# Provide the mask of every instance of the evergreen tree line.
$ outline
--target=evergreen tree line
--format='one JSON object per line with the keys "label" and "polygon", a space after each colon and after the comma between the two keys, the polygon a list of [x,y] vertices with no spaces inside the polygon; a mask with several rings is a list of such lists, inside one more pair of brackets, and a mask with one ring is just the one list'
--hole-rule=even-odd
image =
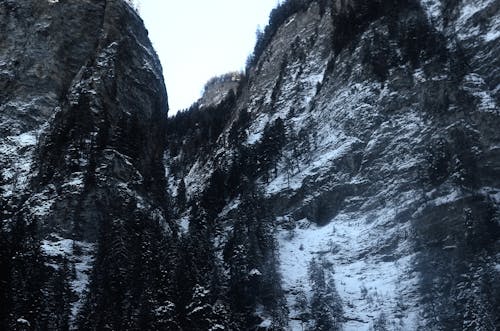
{"label": "evergreen tree line", "polygon": [[45,264],[47,260],[41,250],[41,243],[38,236],[38,227],[35,221],[25,219],[21,213],[14,213],[5,199],[0,188],[0,319],[0,329],[5,330],[68,330],[69,324],[71,299],[73,299],[69,284],[71,269],[66,260],[61,260],[61,265],[56,269]]}
{"label": "evergreen tree line", "polygon": [[[204,192],[199,196],[187,201],[184,179],[180,181],[176,201],[178,205],[184,206],[184,211],[189,211],[189,232],[181,236],[178,268],[175,273],[178,281],[176,313],[181,325],[190,330],[205,330],[221,328],[236,330],[254,329],[261,323],[263,318],[269,318],[277,330],[284,328],[287,322],[287,311],[278,270],[279,264],[272,211],[255,184],[257,180],[269,180],[269,172],[275,168],[286,139],[283,121],[278,119],[265,128],[261,139],[253,145],[245,144],[250,115],[244,110],[239,115],[229,132],[227,142],[234,154],[229,168],[218,168],[212,173]],[[186,155],[191,153],[186,141],[193,141],[192,133],[181,129],[184,123],[212,123],[211,115],[233,111],[223,104],[219,109],[193,109],[171,119],[169,125],[179,131],[171,133],[172,143],[182,145],[176,153]],[[219,214],[229,201],[239,197],[238,217],[220,218]],[[184,159],[181,167],[187,167],[193,160]],[[196,150],[192,150],[196,157],[200,155]],[[200,143],[211,139],[199,139]],[[205,118],[199,120],[200,113]]]}
{"label": "evergreen tree line", "polygon": [[197,103],[193,104],[188,110],[178,112],[173,118],[169,118],[167,125],[167,143],[171,159],[180,155],[182,159],[175,166],[176,169],[182,169],[184,165],[192,162],[194,158],[200,155],[209,155],[212,148],[223,131],[232,114],[235,107],[236,99],[236,94],[231,90],[223,101],[218,105],[200,108]]}
{"label": "evergreen tree line", "polygon": [[[282,26],[288,18],[301,11],[305,11],[313,0],[289,0],[281,3],[270,12],[269,21],[263,31],[257,30],[256,43],[253,52],[247,60],[246,68],[247,70],[257,64],[260,57],[270,43],[280,26]],[[321,3],[325,3],[327,1],[322,0]]]}
{"label": "evergreen tree line", "polygon": [[[409,62],[413,67],[417,67],[427,59],[437,54],[443,59],[447,51],[441,35],[430,27],[420,3],[414,0],[397,1],[367,0],[344,1],[332,0],[289,0],[283,2],[271,11],[268,24],[263,30],[257,30],[256,42],[253,52],[247,59],[246,72],[256,65],[261,56],[269,45],[280,27],[291,17],[297,13],[306,11],[314,1],[319,5],[321,16],[328,7],[332,14],[333,33],[332,38],[332,48],[335,54],[339,54],[343,50],[354,44],[356,39],[372,22],[385,16],[389,31],[390,39],[396,41],[403,51],[401,60]],[[375,75],[381,80],[385,80],[390,63],[396,55],[390,54],[390,49],[381,50],[373,48],[365,51],[366,55],[364,61],[372,63]],[[408,11],[414,11],[415,15],[409,20],[404,19]]]}
{"label": "evergreen tree line", "polygon": [[[100,230],[90,282],[74,325],[82,330],[247,330],[256,328],[264,318],[272,318],[275,330],[285,327],[287,314],[278,271],[277,243],[274,234],[273,215],[259,192],[253,192],[241,198],[240,215],[224,222],[216,217],[216,211],[207,208],[209,204],[194,206],[191,211],[189,231],[184,235],[166,234],[161,225],[135,210],[132,204],[126,207],[123,215],[120,206],[115,206],[117,211],[108,213],[100,222]],[[46,265],[49,260],[40,250],[41,244],[37,237],[36,222],[15,221],[13,230],[1,232],[1,315],[2,330],[69,330],[72,318],[72,307],[77,299],[69,286],[75,278],[74,270],[65,258],[61,258],[55,266]],[[222,231],[223,224],[232,224],[230,232]],[[218,243],[220,235],[226,239]]]}
{"label": "evergreen tree line", "polygon": [[[261,323],[264,315],[272,319],[276,329],[282,329],[286,323],[286,307],[283,296],[278,268],[277,244],[274,234],[273,216],[259,192],[253,192],[241,198],[238,216],[223,220],[217,217],[217,211],[207,209],[208,196],[201,198],[199,203],[191,207],[189,231],[182,236],[180,243],[181,248],[176,273],[176,282],[179,287],[177,291],[179,301],[177,308],[178,319],[182,327],[187,330],[250,330],[255,328]],[[208,190],[205,195],[210,195],[213,191]]]}

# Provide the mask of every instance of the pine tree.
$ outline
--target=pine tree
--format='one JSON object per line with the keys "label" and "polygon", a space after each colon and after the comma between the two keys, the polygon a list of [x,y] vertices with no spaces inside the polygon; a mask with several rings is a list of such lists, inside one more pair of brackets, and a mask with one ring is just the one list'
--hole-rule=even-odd
{"label": "pine tree", "polygon": [[12,250],[12,245],[11,239],[9,234],[6,230],[2,221],[0,221],[0,330],[8,330],[8,324],[9,308],[11,305],[11,272]]}
{"label": "pine tree", "polygon": [[[5,193],[4,186],[6,183],[3,176],[2,172],[0,170],[0,222],[8,218],[8,212],[7,207],[8,209],[8,204],[6,199],[4,195]],[[4,225],[1,223],[0,223],[0,224]]]}
{"label": "pine tree", "polygon": [[46,294],[44,301],[44,327],[48,330],[69,330],[69,320],[71,312],[71,304],[72,292],[69,285],[69,281],[71,278],[71,272],[68,260],[64,258],[60,266],[48,275],[49,279],[44,289]]}
{"label": "pine tree", "polygon": [[333,279],[325,275],[325,263],[318,263],[314,258],[309,265],[309,274],[312,290],[312,295],[310,304],[312,317],[314,322],[314,327],[310,330],[323,331],[327,331],[340,330],[341,327],[340,322],[342,315],[342,307],[340,297],[337,293]]}
{"label": "pine tree", "polygon": [[189,322],[189,330],[197,331],[201,331],[208,330],[214,324],[214,320],[215,316],[213,309],[214,307],[211,299],[210,290],[203,286],[197,284],[194,288],[192,296],[191,301],[187,307],[187,318]]}
{"label": "pine tree", "polygon": [[179,183],[179,185],[177,190],[176,203],[176,207],[181,211],[185,209],[187,200],[186,193],[186,188],[184,178],[182,178]]}
{"label": "pine tree", "polygon": [[111,215],[103,220],[101,225],[95,262],[90,282],[88,296],[85,301],[85,305],[82,313],[79,319],[80,323],[79,327],[83,329],[104,329],[108,327],[115,329],[124,329],[126,300],[127,267],[131,265],[128,260],[128,256],[125,245],[124,230],[120,220],[113,219]]}
{"label": "pine tree", "polygon": [[272,167],[274,170],[274,176],[277,176],[277,162],[282,153],[281,151],[286,142],[286,133],[283,121],[281,118],[277,118],[271,125],[267,125],[264,130],[263,137],[257,149],[258,160],[257,161],[258,167],[257,172],[262,175],[265,181],[268,182],[268,172]]}
{"label": "pine tree", "polygon": [[36,223],[26,221],[22,218],[18,217],[13,224],[11,246],[12,254],[10,276],[10,281],[9,285],[11,294],[11,299],[9,309],[11,313],[8,329],[15,329],[24,328],[29,324],[32,329],[39,329],[41,321],[39,317],[43,315],[42,313],[43,301],[42,288],[44,287],[43,280],[46,279],[44,261],[40,249],[40,243],[37,236],[37,230]]}
{"label": "pine tree", "polygon": [[7,330],[8,326],[8,307],[10,307],[10,285],[11,263],[12,256],[11,245],[12,245],[9,233],[6,228],[6,224],[4,222],[7,218],[7,202],[4,197],[4,190],[3,186],[5,182],[2,172],[0,170],[0,329]]}
{"label": "pine tree", "polygon": [[296,296],[295,298],[295,302],[293,308],[297,313],[297,314],[294,318],[300,321],[302,325],[303,330],[304,329],[304,325],[308,325],[307,324],[312,318],[311,314],[308,300],[306,295],[304,291],[300,290]]}
{"label": "pine tree", "polygon": [[287,312],[281,287],[281,278],[277,270],[278,265],[277,248],[272,222],[273,218],[262,197],[262,193],[253,190],[249,184],[250,193],[241,198],[239,218],[234,221],[233,230],[224,250],[224,259],[229,269],[229,290],[228,295],[234,319],[240,328],[251,328],[260,323],[260,316],[256,316],[257,307],[263,307],[267,315],[272,317],[274,328],[279,329],[285,327],[287,322]]}
{"label": "pine tree", "polygon": [[155,314],[155,320],[152,327],[152,330],[181,330],[175,314],[175,304],[169,301],[165,301],[162,305],[157,307],[154,312]]}

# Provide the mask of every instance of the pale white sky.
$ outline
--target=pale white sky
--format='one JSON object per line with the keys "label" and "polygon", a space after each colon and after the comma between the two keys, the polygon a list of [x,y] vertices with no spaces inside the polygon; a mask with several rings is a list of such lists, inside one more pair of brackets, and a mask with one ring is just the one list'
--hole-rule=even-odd
{"label": "pale white sky", "polygon": [[270,11],[278,4],[279,0],[139,0],[139,10],[149,32],[150,37],[162,63],[170,105],[169,116],[178,110],[187,108],[200,97],[203,86],[209,78],[231,71],[244,69],[246,59],[253,49],[255,42],[255,33],[258,25],[262,28],[267,24]]}

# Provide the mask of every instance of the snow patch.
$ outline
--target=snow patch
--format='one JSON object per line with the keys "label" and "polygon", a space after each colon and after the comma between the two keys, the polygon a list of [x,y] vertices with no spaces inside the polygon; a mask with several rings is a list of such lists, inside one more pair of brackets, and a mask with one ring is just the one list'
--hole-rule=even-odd
{"label": "snow patch", "polygon": [[436,198],[432,202],[435,206],[439,206],[451,203],[463,197],[463,195],[458,191],[455,190],[450,193],[444,196]]}
{"label": "snow patch", "polygon": [[485,9],[492,1],[492,0],[485,1],[469,0],[468,1],[468,3],[464,6],[462,7],[458,21],[462,23],[463,24],[480,11]]}
{"label": "snow patch", "polygon": [[5,163],[5,168],[1,170],[4,177],[8,185],[4,186],[6,196],[12,195],[16,192],[24,190],[27,186],[30,179],[34,174],[31,170],[32,166],[33,153],[38,140],[38,136],[42,133],[43,127],[39,129],[17,134],[19,135],[8,136],[0,140],[0,157]]}
{"label": "snow patch", "polygon": [[17,323],[24,324],[29,326],[31,325],[29,321],[23,318],[18,318],[16,321]]}
{"label": "snow patch", "polygon": [[494,31],[490,31],[484,36],[484,40],[487,42],[493,41],[499,38],[500,36],[500,30],[492,30]]}
{"label": "snow patch", "polygon": [[255,269],[252,269],[249,273],[250,276],[261,276],[262,274],[259,270],[254,268]]}
{"label": "snow patch", "polygon": [[88,287],[90,274],[93,265],[94,259],[95,245],[87,242],[82,242],[76,241],[75,245],[82,253],[78,255],[73,255],[73,260],[76,276],[70,284],[71,289],[74,291],[78,298],[78,300],[72,303],[71,312],[71,319],[72,329],[76,329],[75,324],[78,313],[83,305],[85,292]]}
{"label": "snow patch", "polygon": [[421,1],[422,7],[426,12],[428,18],[433,24],[438,26],[441,30],[442,28],[442,5],[440,0],[423,0]]}
{"label": "snow patch", "polygon": [[483,78],[479,75],[475,73],[470,73],[464,77],[464,90],[468,92],[476,98],[477,102],[477,107],[479,111],[488,112],[500,115],[500,110],[498,107],[494,98],[489,91],[488,87]]}
{"label": "snow patch", "polygon": [[[362,214],[343,214],[336,217],[327,225],[320,227],[305,219],[293,230],[282,229],[278,236],[281,262],[280,269],[283,278],[283,283],[292,317],[298,313],[293,308],[295,300],[294,293],[300,291],[311,292],[308,276],[308,266],[312,258],[321,257],[333,265],[336,287],[344,304],[345,318],[344,330],[369,330],[373,321],[383,312],[389,320],[410,331],[417,322],[416,318],[419,313],[415,308],[403,308],[403,302],[405,307],[417,307],[409,303],[417,300],[417,294],[413,292],[417,285],[418,277],[412,270],[413,256],[397,253],[407,245],[403,225],[394,226],[393,220],[396,214],[389,207],[370,215]],[[384,245],[389,245],[395,237],[398,241],[396,245],[390,249],[381,249]],[[293,330],[301,330],[299,323],[294,323]]]}
{"label": "snow patch", "polygon": [[190,216],[189,215],[182,217],[179,221],[179,225],[182,232],[182,233],[186,234],[188,232],[189,228],[190,221]]}
{"label": "snow patch", "polygon": [[42,251],[48,256],[67,256],[72,254],[73,250],[73,240],[69,239],[62,239],[55,241],[43,240],[41,247]]}
{"label": "snow patch", "polygon": [[[70,322],[72,326],[71,329],[75,330],[76,317],[83,304],[84,293],[88,286],[89,282],[89,278],[94,259],[95,245],[87,242],[71,240],[63,238],[56,234],[52,234],[50,239],[43,240],[41,247],[43,253],[47,256],[53,258],[64,258],[74,267],[75,273],[75,277],[70,280],[70,287],[78,299],[71,304],[71,311]],[[59,260],[53,260],[54,262],[46,264],[55,269],[59,269]]]}
{"label": "snow patch", "polygon": [[[456,34],[460,40],[470,39],[478,37],[483,33],[482,27],[478,19],[472,19],[482,11],[489,7],[495,0],[465,0],[463,6],[461,6],[460,16],[456,22],[455,28],[458,33]],[[490,34],[488,38],[494,37],[494,34]],[[491,32],[494,28],[493,25]],[[481,37],[486,38],[484,35]]]}
{"label": "snow patch", "polygon": [[259,326],[260,328],[264,328],[266,329],[271,327],[272,323],[273,322],[269,319],[266,319],[260,323]]}
{"label": "snow patch", "polygon": [[499,18],[498,16],[494,18],[490,24],[489,30],[483,37],[485,42],[490,42],[495,40],[499,38],[500,36],[500,16]]}

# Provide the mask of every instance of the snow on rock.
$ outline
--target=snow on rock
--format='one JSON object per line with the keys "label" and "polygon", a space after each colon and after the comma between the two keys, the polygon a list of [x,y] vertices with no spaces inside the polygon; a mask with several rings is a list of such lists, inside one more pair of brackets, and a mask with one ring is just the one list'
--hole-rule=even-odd
{"label": "snow on rock", "polygon": [[494,4],[495,0],[463,0],[460,12],[460,15],[455,24],[455,28],[458,33],[456,36],[461,40],[472,38],[476,37],[481,34],[481,28],[479,25],[479,20],[473,20],[477,15],[486,9],[491,5]]}
{"label": "snow on rock", "polygon": [[495,114],[500,115],[500,110],[496,103],[494,97],[490,94],[486,84],[483,78],[479,75],[474,73],[470,73],[464,77],[464,90],[468,92],[476,98],[477,102],[477,107],[479,111],[489,112]]}
{"label": "snow on rock", "polygon": [[[283,283],[290,311],[291,330],[302,330],[300,323],[292,319],[299,313],[293,309],[297,292],[311,293],[308,275],[308,268],[312,258],[320,258],[333,266],[333,277],[344,308],[344,330],[368,330],[382,313],[391,324],[390,329],[414,329],[421,313],[418,308],[418,275],[412,269],[414,257],[408,237],[410,224],[397,222],[398,212],[408,208],[419,199],[419,192],[402,188],[416,170],[420,159],[418,153],[404,153],[409,141],[416,145],[421,143],[425,125],[420,116],[414,112],[392,115],[390,120],[381,120],[373,109],[377,101],[391,96],[391,90],[381,91],[377,83],[362,83],[339,88],[314,109],[313,115],[296,124],[314,129],[308,138],[312,143],[310,147],[297,161],[299,170],[288,174],[285,170],[286,151],[281,161],[277,176],[264,188],[269,196],[279,195],[288,190],[298,192],[305,189],[305,179],[312,178],[311,182],[330,185],[332,181],[349,185],[361,185],[380,180],[376,190],[365,196],[362,192],[346,200],[359,205],[356,211],[343,210],[323,226],[319,226],[307,219],[297,221],[294,229],[282,228],[278,233]],[[337,168],[339,164],[346,164],[346,157],[363,149],[365,170],[353,177]],[[371,134],[364,140],[351,134],[368,130]],[[350,132],[339,123],[352,122],[354,129]],[[375,156],[381,159],[372,165],[370,159]],[[378,127],[371,125],[379,121]]]}
{"label": "snow on rock", "polygon": [[421,0],[422,8],[425,10],[429,20],[437,27],[442,30],[443,19],[442,21],[442,5],[440,0]]}
{"label": "snow on rock", "polygon": [[27,320],[23,318],[19,318],[15,321],[19,324],[29,327],[31,327],[31,323]]}
{"label": "snow on rock", "polygon": [[77,315],[83,304],[85,290],[88,288],[90,274],[94,260],[95,245],[87,242],[74,242],[81,252],[79,255],[73,255],[73,260],[76,276],[70,283],[71,288],[78,298],[78,300],[72,303],[71,312],[71,322],[74,327]]}
{"label": "snow on rock", "polygon": [[271,327],[272,323],[272,320],[268,319],[266,319],[260,323],[259,326],[261,328],[267,329]]}
{"label": "snow on rock", "polygon": [[452,190],[451,192],[445,195],[440,196],[429,202],[429,204],[433,204],[437,206],[448,204],[453,202],[460,198],[463,198],[463,194],[457,190]]}
{"label": "snow on rock", "polygon": [[[321,227],[311,223],[305,219],[299,222],[295,229],[281,231],[278,239],[280,248],[281,270],[284,280],[283,284],[289,303],[289,307],[293,307],[294,295],[299,289],[309,294],[311,290],[308,278],[308,265],[313,258],[321,257],[332,263],[334,270],[334,277],[338,291],[344,304],[345,318],[344,330],[369,330],[371,324],[382,312],[394,323],[407,329],[413,329],[419,312],[414,306],[417,296],[414,292],[419,276],[412,272],[412,255],[397,254],[406,249],[405,226],[387,227],[387,223],[395,216],[387,210],[380,210],[376,215],[366,216],[351,214],[339,215],[326,226]],[[390,254],[377,253],[384,241],[392,236],[398,237],[396,253]],[[405,310],[402,303],[413,308]],[[298,313],[292,310],[291,317]],[[301,330],[298,325],[293,330]]]}
{"label": "snow on rock", "polygon": [[18,135],[8,136],[0,140],[0,157],[6,166],[1,170],[4,177],[9,184],[5,189],[7,191],[7,195],[10,195],[17,191],[23,190],[27,187],[29,180],[33,175],[31,170],[33,154],[40,134],[42,129],[38,129],[22,133]]}
{"label": "snow on rock", "polygon": [[252,269],[249,273],[250,276],[261,276],[262,274],[259,270],[254,268],[255,269]]}
{"label": "snow on rock", "polygon": [[74,325],[76,317],[83,304],[84,293],[88,286],[90,273],[94,259],[95,244],[63,238],[57,234],[53,233],[50,238],[42,241],[41,250],[47,257],[52,258],[47,265],[55,269],[59,269],[61,265],[61,258],[67,261],[70,265],[74,267],[75,273],[74,278],[70,280],[70,288],[79,299],[71,303],[71,312],[70,321],[73,329],[75,329]]}
{"label": "snow on rock", "polygon": [[57,240],[59,237],[57,236],[55,241],[47,240],[43,240],[41,247],[42,251],[48,256],[63,256],[63,257],[71,255],[73,252],[73,240],[69,239],[61,239]]}
{"label": "snow on rock", "polygon": [[491,20],[488,31],[484,36],[483,38],[485,42],[490,42],[494,41],[500,37],[500,17],[498,16],[497,16]]}
{"label": "snow on rock", "polygon": [[[302,185],[305,178],[315,175],[322,171],[329,171],[328,165],[350,151],[350,147],[358,140],[345,137],[342,140],[331,139],[330,144],[318,150],[311,158],[303,159],[300,161],[302,162],[298,167],[301,171],[289,173],[285,171],[281,173],[267,185],[266,190],[267,194],[273,194],[286,189],[298,190]],[[329,138],[338,138],[333,135]]]}
{"label": "snow on rock", "polygon": [[208,177],[209,179],[213,171],[204,171],[207,169],[203,169],[203,165],[197,161],[191,168],[188,173],[184,179],[186,187],[186,195],[190,198],[194,196],[204,188],[204,184],[208,182]]}
{"label": "snow on rock", "polygon": [[179,220],[179,222],[180,228],[184,234],[188,233],[190,221],[190,217],[187,215],[183,217]]}

